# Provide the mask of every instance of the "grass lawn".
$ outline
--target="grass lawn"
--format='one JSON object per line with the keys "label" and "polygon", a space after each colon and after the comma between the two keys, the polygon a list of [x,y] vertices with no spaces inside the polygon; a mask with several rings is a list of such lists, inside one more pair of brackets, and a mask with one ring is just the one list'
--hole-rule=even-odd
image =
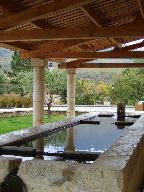
{"label": "grass lawn", "polygon": [[[21,130],[20,129],[32,127],[32,116],[20,116],[18,117],[0,117],[0,134],[1,134],[17,130]],[[54,115],[50,117],[46,116],[45,115],[44,121],[45,123],[49,123],[65,119],[65,116],[63,115]]]}

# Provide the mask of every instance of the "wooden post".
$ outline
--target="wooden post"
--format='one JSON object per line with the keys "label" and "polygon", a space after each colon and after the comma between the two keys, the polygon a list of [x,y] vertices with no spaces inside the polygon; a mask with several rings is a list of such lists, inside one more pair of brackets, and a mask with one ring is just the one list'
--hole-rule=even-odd
{"label": "wooden post", "polygon": [[[67,69],[67,118],[69,119],[75,117],[75,99],[76,83],[76,69]],[[65,150],[68,151],[74,151],[75,149],[75,128],[71,128],[67,129],[66,146]]]}
{"label": "wooden post", "polygon": [[[44,77],[45,71],[44,60],[36,59],[32,59],[32,64],[34,67],[34,72],[33,89],[33,126],[38,125],[40,125],[44,123]],[[33,148],[37,150],[42,151],[44,150],[44,141],[43,139],[39,139],[33,142]]]}
{"label": "wooden post", "polygon": [[125,103],[118,103],[117,106],[117,122],[123,122],[123,126],[122,124],[117,124],[117,127],[121,129],[125,127],[125,123],[124,125],[125,119]]}
{"label": "wooden post", "polygon": [[117,116],[121,118],[125,117],[125,103],[118,103],[117,106]]}

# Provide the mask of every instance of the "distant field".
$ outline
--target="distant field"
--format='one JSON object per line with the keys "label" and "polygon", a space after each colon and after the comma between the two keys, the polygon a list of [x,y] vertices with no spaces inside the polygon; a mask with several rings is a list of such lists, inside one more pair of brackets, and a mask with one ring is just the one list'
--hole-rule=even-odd
{"label": "distant field", "polygon": [[[32,116],[21,116],[19,117],[0,117],[0,134],[1,134],[13,131],[20,130],[20,129],[32,127]],[[46,116],[45,115],[44,121],[45,123],[49,123],[61,120],[62,120],[66,117],[63,115],[55,115],[50,117]]]}

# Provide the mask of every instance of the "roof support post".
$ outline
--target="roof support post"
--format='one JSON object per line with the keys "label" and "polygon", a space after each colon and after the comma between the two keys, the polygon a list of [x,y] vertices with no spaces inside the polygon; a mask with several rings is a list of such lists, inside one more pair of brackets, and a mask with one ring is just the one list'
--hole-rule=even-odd
{"label": "roof support post", "polygon": [[[75,117],[75,100],[76,84],[76,69],[67,69],[67,118],[69,119]],[[74,151],[75,149],[75,128],[70,128],[68,129],[67,130],[66,142],[66,146],[65,150],[68,151]]]}
{"label": "roof support post", "polygon": [[[44,83],[45,69],[44,60],[38,59],[32,59],[32,64],[34,67],[33,87],[33,126],[35,126],[40,125],[44,123]],[[36,150],[43,151],[44,149],[44,141],[43,139],[39,139],[33,142],[33,146]]]}

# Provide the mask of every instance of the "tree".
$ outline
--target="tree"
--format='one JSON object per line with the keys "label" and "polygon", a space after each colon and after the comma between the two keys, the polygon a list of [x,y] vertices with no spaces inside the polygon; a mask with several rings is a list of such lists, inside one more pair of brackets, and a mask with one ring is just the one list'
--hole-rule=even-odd
{"label": "tree", "polygon": [[16,76],[11,77],[10,81],[11,85],[9,89],[9,92],[13,92],[22,96],[28,95],[32,95],[32,84],[33,86],[32,80],[33,82],[32,77],[32,72],[30,71],[28,72],[24,71],[20,71],[20,72],[15,75]]}
{"label": "tree", "polygon": [[76,85],[76,104],[81,105],[92,105],[96,103],[96,102],[99,98],[98,94],[96,92],[96,86],[95,82],[93,82],[89,80],[77,80]]}
{"label": "tree", "polygon": [[101,103],[104,103],[105,99],[108,98],[109,98],[109,85],[104,82],[102,82],[102,81],[98,83],[96,87],[97,93],[99,96],[99,100],[100,98]]}
{"label": "tree", "polygon": [[30,60],[25,60],[21,59],[19,52],[15,51],[13,55],[12,56],[11,68],[12,70],[11,75],[13,76],[22,71],[28,71],[26,72],[32,71],[32,66]]}
{"label": "tree", "polygon": [[144,98],[144,70],[140,69],[126,69],[125,71],[116,78],[114,78],[112,83],[111,86],[111,100],[113,100],[115,102],[124,102],[127,104],[134,105],[136,101],[140,100]]}
{"label": "tree", "polygon": [[22,96],[33,93],[32,92],[32,66],[30,60],[25,60],[21,59],[19,52],[15,51],[13,55],[12,54],[11,69],[12,71],[8,74],[10,81],[10,86],[8,92],[13,92]]}
{"label": "tree", "polygon": [[8,79],[6,77],[5,73],[1,71],[0,72],[0,95],[4,94],[6,92],[7,88]]}
{"label": "tree", "polygon": [[46,70],[46,83],[45,98],[45,102],[47,105],[48,109],[48,113],[50,116],[51,112],[50,110],[52,102],[58,97],[60,97],[63,102],[67,101],[66,100],[67,91],[65,90],[67,90],[67,86],[66,73],[64,70],[59,70],[57,69],[49,70],[50,69]]}

